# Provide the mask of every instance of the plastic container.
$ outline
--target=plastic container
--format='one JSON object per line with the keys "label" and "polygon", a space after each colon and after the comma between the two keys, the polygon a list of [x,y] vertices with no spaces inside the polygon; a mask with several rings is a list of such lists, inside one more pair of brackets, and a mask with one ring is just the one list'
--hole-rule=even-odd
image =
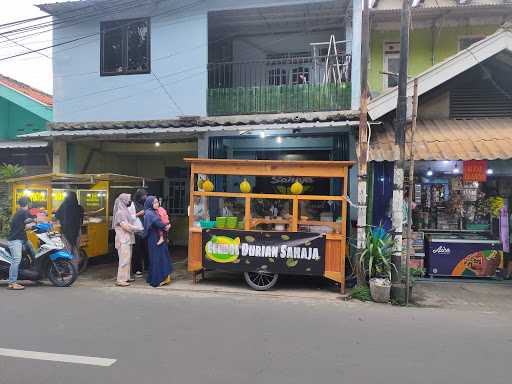
{"label": "plastic container", "polygon": [[206,229],[210,229],[215,228],[216,222],[214,221],[205,220],[201,220],[200,223],[201,228]]}
{"label": "plastic container", "polygon": [[225,227],[228,229],[236,229],[237,227],[238,222],[238,218],[236,217],[227,217],[226,219],[226,223]]}
{"label": "plastic container", "polygon": [[217,217],[216,220],[216,228],[223,229],[226,227],[226,222],[227,218],[225,217]]}
{"label": "plastic container", "polygon": [[480,231],[485,231],[489,230],[489,224],[467,224],[466,227],[467,230]]}

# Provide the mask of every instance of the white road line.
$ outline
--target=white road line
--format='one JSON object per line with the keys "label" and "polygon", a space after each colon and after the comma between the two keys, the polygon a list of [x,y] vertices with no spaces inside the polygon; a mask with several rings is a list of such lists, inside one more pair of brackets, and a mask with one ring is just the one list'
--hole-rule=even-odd
{"label": "white road line", "polygon": [[59,362],[77,364],[105,367],[111,367],[116,361],[116,359],[111,359],[76,355],[60,354],[20,350],[0,348],[0,356],[38,360]]}

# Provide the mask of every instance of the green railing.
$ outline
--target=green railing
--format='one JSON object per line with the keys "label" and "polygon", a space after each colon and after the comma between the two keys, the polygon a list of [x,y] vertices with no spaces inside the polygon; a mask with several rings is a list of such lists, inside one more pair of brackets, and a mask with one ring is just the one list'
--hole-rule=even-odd
{"label": "green railing", "polygon": [[208,114],[212,116],[244,114],[302,112],[347,110],[351,108],[351,85],[348,81],[340,84],[312,84],[280,85],[226,88],[208,89]]}

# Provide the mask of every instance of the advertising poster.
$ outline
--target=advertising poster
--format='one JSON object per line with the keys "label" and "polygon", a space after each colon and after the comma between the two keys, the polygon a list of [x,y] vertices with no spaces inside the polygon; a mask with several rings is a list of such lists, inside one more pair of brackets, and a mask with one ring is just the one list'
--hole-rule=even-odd
{"label": "advertising poster", "polygon": [[485,182],[487,179],[487,160],[470,160],[463,162],[463,180],[467,182],[473,182],[471,181],[480,182]]}
{"label": "advertising poster", "polygon": [[325,263],[325,239],[323,235],[314,233],[292,232],[275,232],[241,231],[214,229],[203,229],[202,237],[203,265],[206,269],[219,269],[242,272],[262,272],[305,275],[323,275]]}

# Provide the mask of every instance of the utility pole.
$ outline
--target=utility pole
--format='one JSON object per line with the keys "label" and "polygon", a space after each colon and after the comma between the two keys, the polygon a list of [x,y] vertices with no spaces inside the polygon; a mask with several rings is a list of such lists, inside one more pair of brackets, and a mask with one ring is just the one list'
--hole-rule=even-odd
{"label": "utility pole", "polygon": [[414,179],[414,139],[417,121],[418,101],[418,78],[415,78],[413,87],[412,121],[410,133],[409,163],[409,182],[408,215],[407,222],[408,222],[407,231],[406,266],[406,305],[409,305],[410,279],[410,250],[412,247],[412,217],[413,201]]}
{"label": "utility pole", "polygon": [[399,147],[400,155],[399,161],[395,162],[394,175],[393,206],[393,226],[395,247],[392,258],[392,284],[391,295],[394,300],[401,303],[405,302],[404,288],[401,277],[402,273],[401,268],[402,262],[403,240],[403,223],[404,225],[403,210],[404,200],[403,195],[405,152],[405,134],[407,123],[407,92],[408,70],[409,40],[409,35],[411,19],[411,12],[409,0],[403,0],[401,14],[401,24],[400,63],[397,106],[395,123],[396,143]]}
{"label": "utility pole", "polygon": [[[358,148],[359,161],[358,162],[358,196],[357,200],[358,204],[357,227],[357,256],[358,262],[362,252],[365,248],[366,236],[367,194],[367,169],[368,147],[368,132],[367,111],[368,89],[368,70],[369,48],[370,33],[369,18],[369,7],[368,0],[363,0],[362,21],[362,35],[361,58],[360,68],[361,74],[361,89],[360,110],[359,125]],[[358,287],[365,284],[364,275],[359,262],[356,265]]]}

